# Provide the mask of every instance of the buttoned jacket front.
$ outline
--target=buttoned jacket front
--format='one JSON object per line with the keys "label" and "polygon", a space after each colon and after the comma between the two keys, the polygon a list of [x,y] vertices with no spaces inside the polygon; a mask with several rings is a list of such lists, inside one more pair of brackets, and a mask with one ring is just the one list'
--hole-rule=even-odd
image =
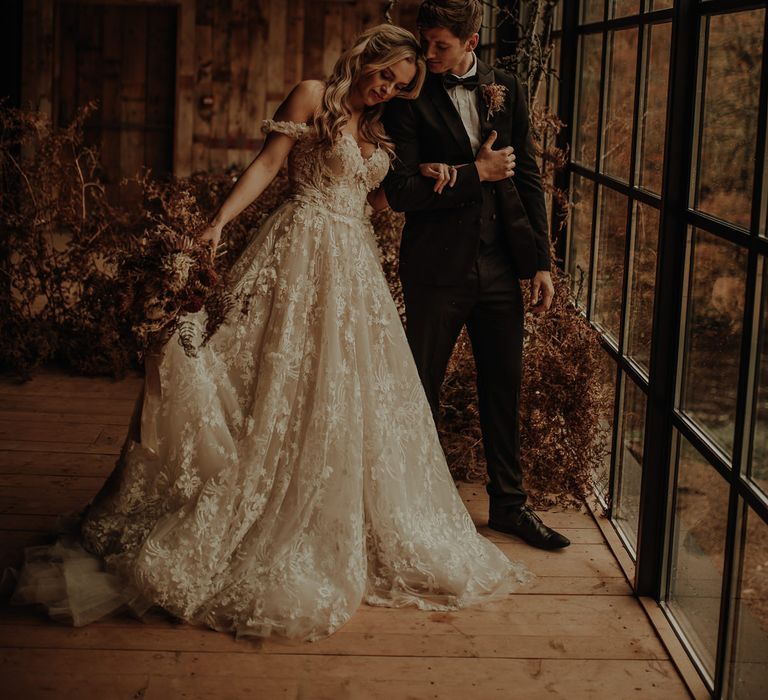
{"label": "buttoned jacket front", "polygon": [[[475,157],[462,121],[443,85],[439,75],[429,74],[417,100],[396,99],[387,104],[383,118],[388,135],[395,143],[396,157],[383,185],[391,207],[406,214],[400,254],[400,276],[404,283],[448,285],[458,284],[465,278],[477,257],[482,228],[494,217],[518,278],[530,278],[539,270],[550,270],[547,216],[539,169],[536,162],[524,92],[519,80],[478,60],[478,79],[481,85],[475,91],[480,116],[483,142],[494,129],[498,135],[493,149],[513,146],[516,156],[516,169],[513,177],[493,183],[481,183],[474,161]],[[460,166],[454,188],[445,187],[440,195],[434,192],[434,180],[420,175],[419,165],[426,162],[441,162]],[[481,86],[496,83],[507,88],[503,106],[489,117]]]}

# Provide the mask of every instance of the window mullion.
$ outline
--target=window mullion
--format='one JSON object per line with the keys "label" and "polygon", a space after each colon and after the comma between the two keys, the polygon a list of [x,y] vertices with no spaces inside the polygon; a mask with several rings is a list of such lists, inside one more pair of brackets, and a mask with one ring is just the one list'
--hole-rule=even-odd
{"label": "window mullion", "polygon": [[677,366],[680,313],[682,303],[686,240],[685,216],[690,168],[691,125],[694,114],[696,78],[696,56],[698,41],[698,0],[678,0],[674,6],[671,46],[670,77],[668,82],[667,117],[662,185],[662,203],[652,337],[648,400],[641,493],[635,589],[638,594],[660,599],[667,525],[666,518],[670,485],[670,461]]}

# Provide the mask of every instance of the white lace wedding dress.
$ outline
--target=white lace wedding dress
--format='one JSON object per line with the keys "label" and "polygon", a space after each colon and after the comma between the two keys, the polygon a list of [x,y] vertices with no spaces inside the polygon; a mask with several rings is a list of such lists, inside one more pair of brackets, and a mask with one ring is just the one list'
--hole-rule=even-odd
{"label": "white lace wedding dress", "polygon": [[[261,227],[232,270],[233,286],[242,304],[194,359],[186,356],[175,338],[167,344],[159,361],[159,388],[146,383],[142,402],[114,473],[83,518],[79,539],[30,549],[15,594],[15,602],[44,602],[53,616],[83,625],[125,604],[140,614],[156,604],[185,621],[243,634],[317,640],[343,625],[361,603],[443,610],[478,603],[505,594],[528,574],[477,533],[451,479],[422,387],[380,264],[372,227],[364,215],[366,196],[388,172],[388,157],[381,148],[365,159],[352,136],[344,136],[331,147],[319,145],[308,125],[268,120],[263,127],[298,138],[289,159],[291,194]],[[202,334],[204,312],[190,316]]]}

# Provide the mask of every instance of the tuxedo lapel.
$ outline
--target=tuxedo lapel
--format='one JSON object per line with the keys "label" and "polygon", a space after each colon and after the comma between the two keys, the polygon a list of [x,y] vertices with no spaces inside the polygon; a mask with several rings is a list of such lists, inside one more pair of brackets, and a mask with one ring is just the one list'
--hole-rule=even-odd
{"label": "tuxedo lapel", "polygon": [[493,69],[482,61],[477,58],[478,80],[478,87],[476,91],[477,107],[480,120],[482,135],[481,142],[485,142],[490,132],[493,128],[493,118],[488,120],[488,110],[483,95],[484,91],[482,86],[494,83],[494,76]]}
{"label": "tuxedo lapel", "polygon": [[432,102],[451,135],[462,150],[466,152],[471,161],[474,157],[472,149],[467,133],[460,116],[442,84],[440,77],[434,74],[429,74],[425,83],[424,92]]}

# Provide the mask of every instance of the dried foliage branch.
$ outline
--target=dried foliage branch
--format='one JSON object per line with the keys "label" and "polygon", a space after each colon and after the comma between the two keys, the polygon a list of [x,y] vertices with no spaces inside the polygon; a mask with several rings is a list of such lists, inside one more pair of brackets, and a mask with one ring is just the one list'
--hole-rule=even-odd
{"label": "dried foliage branch", "polygon": [[[122,186],[132,193],[131,205],[110,203],[103,185],[98,151],[83,144],[82,124],[96,107],[91,103],[65,128],[55,128],[40,114],[0,106],[0,246],[0,367],[27,379],[36,365],[54,361],[79,373],[121,375],[135,364],[143,345],[132,330],[137,318],[124,309],[128,297],[142,296],[146,290],[135,290],[137,280],[144,284],[147,276],[136,267],[136,261],[165,242],[167,230],[191,237],[233,184],[231,174],[196,174],[189,178],[158,182],[147,170]],[[226,270],[242,248],[251,230],[278,205],[286,186],[286,175],[281,174],[262,197],[225,230],[229,245],[221,258],[221,269]],[[225,293],[208,299],[210,333],[229,307]]]}
{"label": "dried foliage branch", "polygon": [[[96,105],[87,104],[68,127],[56,130],[39,114],[0,106],[0,218],[3,245],[0,267],[3,283],[0,289],[0,363],[25,377],[36,364],[56,358],[82,372],[121,371],[129,364],[131,353],[125,347],[125,337],[115,324],[103,325],[100,318],[111,315],[118,316],[109,271],[114,268],[126,217],[109,203],[99,178],[100,170],[98,153],[82,144],[82,125]],[[105,350],[105,356],[97,360],[86,351],[92,343]]]}
{"label": "dried foliage branch", "polygon": [[491,2],[484,2],[496,10],[498,27],[507,29],[510,24],[514,31],[506,33],[514,35],[513,50],[498,60],[499,67],[517,75],[525,85],[528,104],[535,104],[541,87],[548,76],[556,77],[557,73],[550,60],[554,49],[552,37],[555,8],[561,0],[513,0],[502,5]]}
{"label": "dried foliage branch", "polygon": [[542,184],[546,196],[552,196],[556,205],[552,211],[558,215],[558,231],[563,231],[568,219],[569,209],[568,193],[556,186],[556,175],[564,170],[568,163],[569,155],[569,150],[568,146],[561,147],[557,145],[557,138],[564,125],[559,117],[546,108],[541,108],[533,104],[530,112],[531,126],[536,156],[540,164]]}

